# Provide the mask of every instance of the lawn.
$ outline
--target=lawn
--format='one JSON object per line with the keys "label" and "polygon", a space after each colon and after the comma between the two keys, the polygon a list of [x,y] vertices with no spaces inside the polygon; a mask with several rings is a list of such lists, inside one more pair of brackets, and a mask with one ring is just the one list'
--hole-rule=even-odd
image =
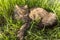
{"label": "lawn", "polygon": [[26,34],[24,38],[26,40],[45,40],[43,39],[50,40],[55,40],[60,39],[60,0],[0,0],[0,40],[18,40],[17,36],[17,32],[19,28],[23,25],[24,22],[20,21],[14,20],[13,15],[14,11],[14,7],[16,4],[20,6],[27,5],[30,7],[28,8],[36,7],[40,7],[46,9],[48,11],[56,13],[58,21],[58,23],[52,30],[51,28],[45,29],[44,28],[40,30],[36,28],[38,27],[34,24],[37,24],[33,21],[31,22],[31,26],[30,27],[26,32]]}

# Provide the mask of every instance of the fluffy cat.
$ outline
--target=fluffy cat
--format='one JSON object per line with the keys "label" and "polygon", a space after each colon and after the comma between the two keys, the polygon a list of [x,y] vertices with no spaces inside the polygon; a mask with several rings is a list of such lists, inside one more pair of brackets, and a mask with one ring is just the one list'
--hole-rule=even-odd
{"label": "fluffy cat", "polygon": [[[18,35],[16,36],[18,36],[20,40],[23,40],[25,31],[29,28],[31,20],[37,20],[37,19],[41,21],[38,23],[39,27],[50,26],[55,26],[57,21],[57,17],[56,14],[55,14],[51,12],[47,12],[45,9],[41,8],[37,7],[39,8],[34,8],[28,9],[28,6],[26,5],[21,7],[20,8],[17,4],[14,9],[14,18],[18,20],[22,20],[25,21],[25,25],[24,23],[19,30]],[[29,13],[29,11],[30,11],[30,12]]]}

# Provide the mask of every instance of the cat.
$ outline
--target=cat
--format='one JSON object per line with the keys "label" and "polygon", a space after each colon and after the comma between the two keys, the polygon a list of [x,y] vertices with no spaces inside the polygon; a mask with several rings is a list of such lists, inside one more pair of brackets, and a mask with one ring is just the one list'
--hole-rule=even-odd
{"label": "cat", "polygon": [[40,28],[46,26],[55,26],[57,21],[57,15],[51,12],[49,12],[44,9],[39,7],[35,8],[28,9],[28,6],[26,5],[21,7],[20,5],[20,8],[17,4],[14,9],[14,18],[17,20],[22,20],[26,22],[21,26],[21,27],[18,32],[18,35],[17,36],[21,39],[19,40],[23,40],[25,31],[29,28],[30,22],[33,20],[37,20],[37,18],[40,22],[38,24]]}

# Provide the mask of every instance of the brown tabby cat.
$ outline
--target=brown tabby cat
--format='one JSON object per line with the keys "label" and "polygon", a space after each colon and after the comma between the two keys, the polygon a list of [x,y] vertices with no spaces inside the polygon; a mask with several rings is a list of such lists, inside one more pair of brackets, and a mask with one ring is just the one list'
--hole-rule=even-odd
{"label": "brown tabby cat", "polygon": [[[57,16],[53,13],[50,12],[50,13],[45,10],[45,9],[37,7],[39,8],[36,8],[28,9],[28,6],[27,5],[20,7],[17,5],[16,4],[14,11],[14,18],[18,20],[22,20],[25,21],[25,24],[23,24],[18,32],[18,35],[16,36],[18,36],[20,40],[23,40],[25,31],[26,31],[27,28],[28,30],[31,20],[37,20],[38,19],[42,21],[39,23],[40,28],[41,27],[44,26],[42,27],[46,26],[50,26],[54,25],[57,19]],[[30,12],[29,13],[29,11],[30,11]]]}

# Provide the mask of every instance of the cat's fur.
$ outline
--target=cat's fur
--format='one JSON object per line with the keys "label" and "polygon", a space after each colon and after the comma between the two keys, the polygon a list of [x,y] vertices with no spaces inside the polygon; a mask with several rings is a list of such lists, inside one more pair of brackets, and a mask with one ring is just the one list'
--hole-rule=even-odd
{"label": "cat's fur", "polygon": [[30,11],[29,17],[33,20],[37,18],[39,19],[44,17],[49,13],[47,11],[42,8],[32,8]]}
{"label": "cat's fur", "polygon": [[51,12],[47,12],[45,9],[41,8],[33,8],[30,12],[29,17],[33,20],[35,20],[40,19],[40,23],[38,24],[40,27],[49,26],[51,27],[56,25],[57,23],[57,15]]}
{"label": "cat's fur", "polygon": [[[39,23],[40,28],[41,27],[48,26],[55,26],[56,24],[55,23],[57,22],[57,18],[56,14],[49,12],[48,13],[45,9],[41,8],[37,7],[39,8],[33,8],[29,10],[27,5],[26,5],[22,7],[18,7],[20,6],[16,5],[14,11],[14,18],[18,20],[22,20],[26,22],[26,23],[22,25],[19,31],[18,36],[20,39],[21,40],[23,40],[24,35],[23,37],[25,31],[27,31],[25,30],[29,28],[28,24],[29,26],[31,21],[30,22],[30,18],[32,20],[37,20],[38,19],[42,21]],[[29,11],[30,11],[30,12],[29,13]]]}

